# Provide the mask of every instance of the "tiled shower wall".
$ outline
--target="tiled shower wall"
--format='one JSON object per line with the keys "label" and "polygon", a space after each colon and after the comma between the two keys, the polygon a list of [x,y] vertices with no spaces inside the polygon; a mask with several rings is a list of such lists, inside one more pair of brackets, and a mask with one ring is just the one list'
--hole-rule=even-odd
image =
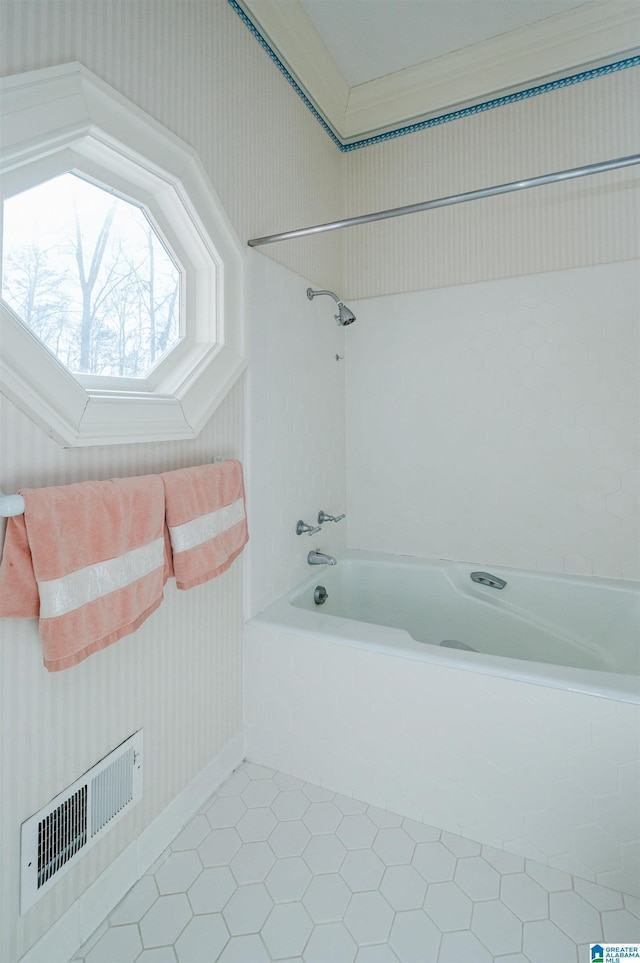
{"label": "tiled shower wall", "polygon": [[638,453],[640,392],[638,383],[640,279],[637,260],[352,302],[358,318],[348,343],[346,403],[349,542],[355,548],[543,570],[631,579],[639,579]]}
{"label": "tiled shower wall", "polygon": [[[344,239],[345,295],[354,299],[357,318],[347,345],[347,477],[350,547],[599,576],[639,579],[638,462],[639,255],[640,185],[637,167],[387,220],[353,229]],[[345,217],[454,194],[637,153],[640,149],[639,69],[634,67],[347,154],[343,180]]]}
{"label": "tiled shower wall", "polygon": [[346,511],[345,444],[345,348],[354,325],[339,328],[334,321],[335,303],[325,296],[309,301],[305,293],[309,286],[318,288],[318,282],[307,280],[254,251],[250,257],[252,284],[251,319],[252,363],[248,378],[248,496],[252,519],[252,539],[247,561],[246,614],[250,617],[305,578],[311,570],[305,558],[311,548],[339,557],[346,547],[347,521],[325,524],[316,535],[296,535],[295,528],[298,518],[316,527],[319,510],[336,516]]}

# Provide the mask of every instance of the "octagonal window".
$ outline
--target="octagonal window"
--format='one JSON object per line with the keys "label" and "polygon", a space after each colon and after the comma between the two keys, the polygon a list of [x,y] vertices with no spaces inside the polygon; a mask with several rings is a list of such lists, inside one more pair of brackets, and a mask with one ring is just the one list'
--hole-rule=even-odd
{"label": "octagonal window", "polygon": [[5,200],[3,216],[2,296],[34,335],[73,373],[113,377],[145,378],[160,358],[181,340],[181,270],[143,208],[72,173],[65,173]]}
{"label": "octagonal window", "polygon": [[244,322],[246,254],[195,150],[81,65],[73,63],[0,79],[0,112],[3,136],[0,148],[0,241],[0,390],[63,447],[195,439],[247,365]]}

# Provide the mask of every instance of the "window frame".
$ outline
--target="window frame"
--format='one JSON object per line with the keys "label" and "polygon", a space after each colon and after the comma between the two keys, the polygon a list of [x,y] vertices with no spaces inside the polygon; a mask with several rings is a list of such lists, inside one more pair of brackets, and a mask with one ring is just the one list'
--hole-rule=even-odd
{"label": "window frame", "polygon": [[195,438],[246,367],[244,312],[247,256],[194,150],[81,65],[76,63],[0,79],[0,117],[4,134],[0,156],[0,198],[17,194],[65,172],[74,173],[142,208],[184,271],[181,287],[181,316],[184,320],[181,341],[161,358],[144,379],[73,375],[22,322],[6,302],[0,299],[0,389],[63,447]]}

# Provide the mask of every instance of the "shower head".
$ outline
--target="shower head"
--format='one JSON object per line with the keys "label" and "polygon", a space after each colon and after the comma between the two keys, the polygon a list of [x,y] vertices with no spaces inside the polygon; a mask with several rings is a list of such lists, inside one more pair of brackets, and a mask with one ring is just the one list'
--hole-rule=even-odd
{"label": "shower head", "polygon": [[338,302],[338,307],[339,313],[336,319],[338,324],[342,326],[350,324],[354,322],[356,318],[352,311],[346,306],[342,302]]}
{"label": "shower head", "polygon": [[312,301],[314,297],[318,295],[327,295],[333,298],[337,304],[338,308],[338,314],[334,316],[337,324],[343,326],[353,323],[356,319],[352,311],[339,299],[335,293],[327,290],[319,290],[315,291],[308,287],[307,292],[307,298]]}

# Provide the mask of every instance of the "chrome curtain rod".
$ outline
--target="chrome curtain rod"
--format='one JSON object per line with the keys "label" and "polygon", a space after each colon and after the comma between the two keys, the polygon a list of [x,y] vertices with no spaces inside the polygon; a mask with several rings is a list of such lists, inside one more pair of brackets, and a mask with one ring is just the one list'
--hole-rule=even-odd
{"label": "chrome curtain rod", "polygon": [[557,182],[632,166],[640,163],[640,153],[616,159],[495,186],[439,198],[427,201],[313,226],[296,230],[250,239],[248,245],[253,247],[345,228],[403,215],[421,212],[487,197],[540,186]]}

